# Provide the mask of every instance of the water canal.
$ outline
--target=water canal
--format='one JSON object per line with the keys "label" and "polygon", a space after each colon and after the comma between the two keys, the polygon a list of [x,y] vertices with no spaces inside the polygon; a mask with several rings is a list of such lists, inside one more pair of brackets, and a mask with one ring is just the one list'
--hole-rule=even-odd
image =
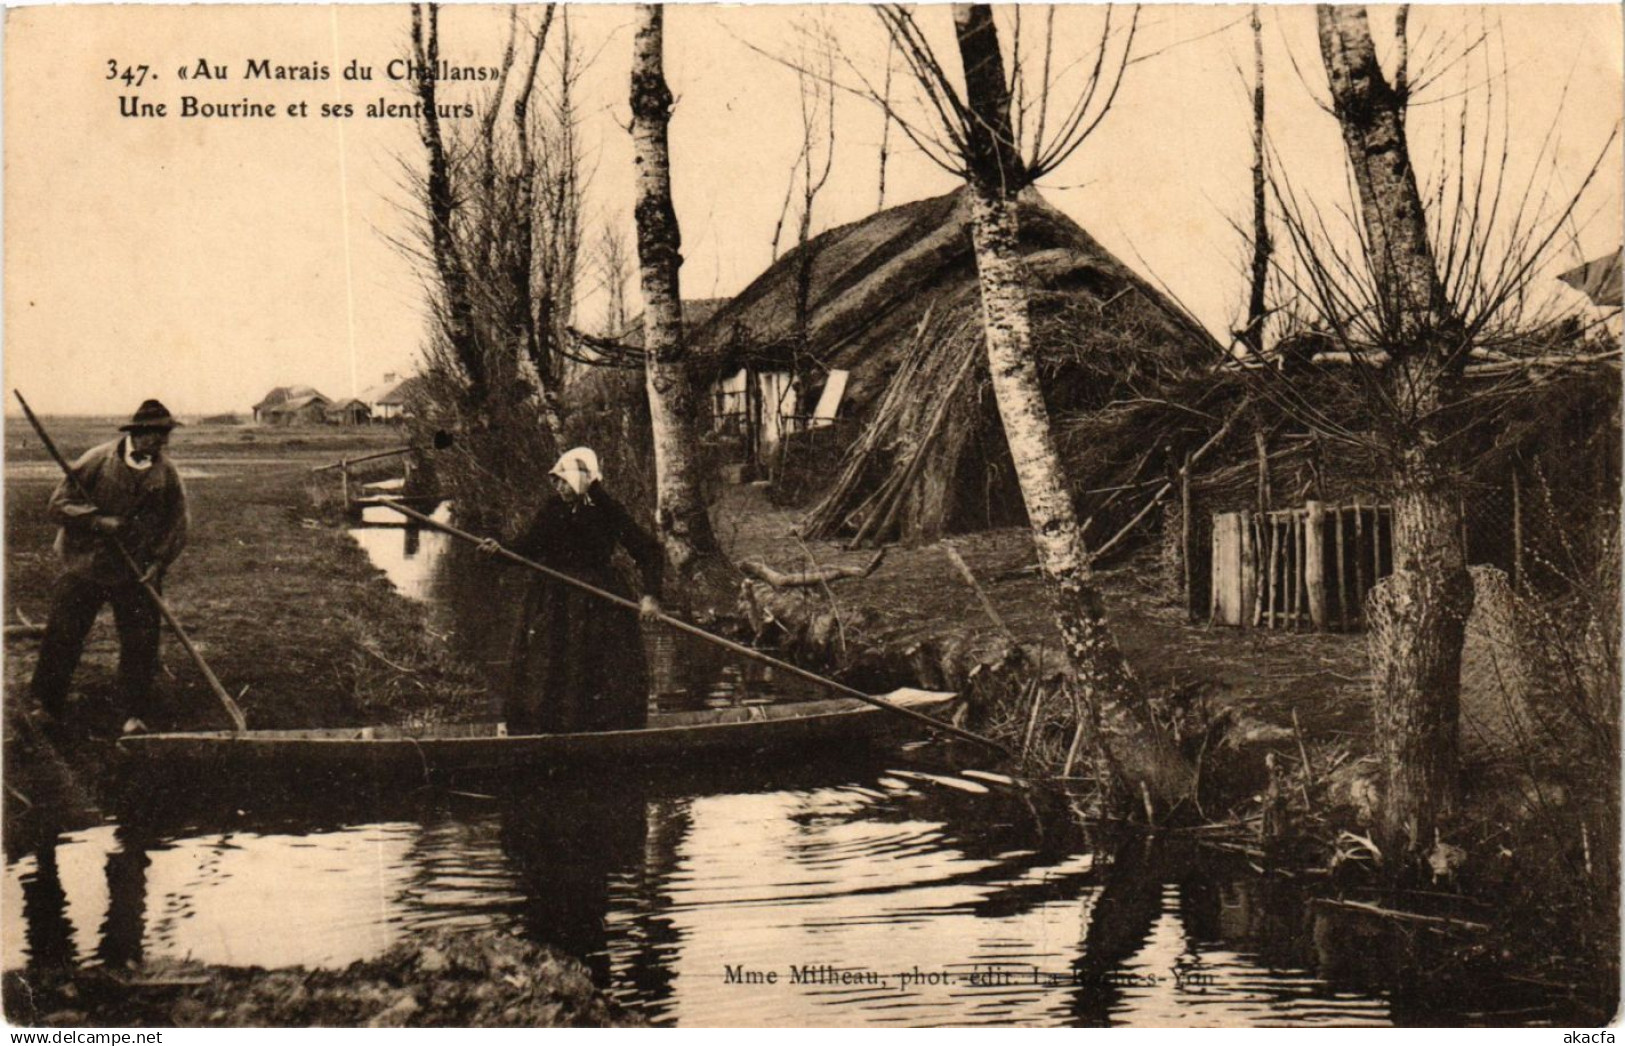
{"label": "water canal", "polygon": [[[850,762],[706,769],[693,774],[468,791],[308,797],[296,804],[215,803],[51,834],[27,852],[8,854],[3,883],[5,968],[167,957],[230,965],[341,967],[434,928],[502,928],[550,944],[585,961],[601,987],[654,1023],[685,1025],[1325,1025],[1540,1021],[1548,1009],[1505,1015],[1520,1001],[1405,975],[1380,937],[1307,904],[1292,885],[1190,848],[1090,841],[1066,819],[1041,816],[1025,792],[966,763],[950,770],[923,744]],[[436,602],[436,626],[470,649],[500,650],[496,630],[456,613],[460,591],[488,610],[508,598],[496,578],[455,578],[441,536],[370,527],[357,536],[407,595]]]}

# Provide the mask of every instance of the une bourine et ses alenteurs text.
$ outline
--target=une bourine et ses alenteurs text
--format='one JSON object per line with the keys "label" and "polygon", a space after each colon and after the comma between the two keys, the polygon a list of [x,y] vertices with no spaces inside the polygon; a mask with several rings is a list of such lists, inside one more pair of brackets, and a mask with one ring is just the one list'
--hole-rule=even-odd
{"label": "une bourine et ses alenteurs text", "polygon": [[[212,86],[235,80],[276,85],[310,84],[337,80],[354,83],[431,81],[454,83],[494,82],[502,76],[499,68],[440,60],[427,66],[410,59],[396,58],[377,66],[354,59],[337,70],[326,63],[281,64],[266,58],[253,58],[234,65],[201,58],[176,67],[171,81]],[[118,97],[119,116],[127,118],[353,118],[417,118],[424,114],[422,100],[394,101],[382,96],[365,103],[335,100],[241,98],[225,100],[188,93],[173,98],[122,92]],[[150,65],[107,59],[104,78],[123,88],[151,90],[163,76]],[[439,119],[473,118],[475,111],[471,102],[436,102],[435,109]]]}

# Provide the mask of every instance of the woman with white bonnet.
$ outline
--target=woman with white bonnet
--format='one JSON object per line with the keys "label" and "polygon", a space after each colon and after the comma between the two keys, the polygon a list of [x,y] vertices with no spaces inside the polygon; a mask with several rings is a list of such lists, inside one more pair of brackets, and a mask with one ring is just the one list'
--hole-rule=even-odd
{"label": "woman with white bonnet", "polygon": [[[647,675],[638,614],[574,587],[537,574],[529,588],[512,647],[511,680],[503,707],[509,735],[639,728],[646,723],[648,692]],[[624,598],[631,598],[610,562],[617,546],[624,549],[638,565],[642,585],[641,616],[658,616],[662,566],[662,547],[604,490],[598,459],[593,450],[579,446],[562,455],[550,473],[553,490],[511,551]],[[498,547],[493,540],[480,546],[489,553]]]}

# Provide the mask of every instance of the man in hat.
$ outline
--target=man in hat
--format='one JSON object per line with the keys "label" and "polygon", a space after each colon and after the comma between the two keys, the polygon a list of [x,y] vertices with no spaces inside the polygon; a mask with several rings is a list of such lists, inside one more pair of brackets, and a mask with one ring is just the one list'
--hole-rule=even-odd
{"label": "man in hat", "polygon": [[[161,586],[163,574],[184,548],[189,520],[185,490],[164,449],[177,422],[159,401],[147,399],[121,429],[122,436],[86,451],[72,466],[78,486],[64,478],[51,495],[47,513],[60,528],[54,546],[63,564],[32,683],[32,693],[49,722],[59,725],[66,714],[68,691],[86,638],[102,606],[111,603],[120,645],[118,680],[126,717],[125,732],[145,730],[159,650],[161,615],[141,582]],[[138,579],[113,544],[122,543],[142,573]]]}

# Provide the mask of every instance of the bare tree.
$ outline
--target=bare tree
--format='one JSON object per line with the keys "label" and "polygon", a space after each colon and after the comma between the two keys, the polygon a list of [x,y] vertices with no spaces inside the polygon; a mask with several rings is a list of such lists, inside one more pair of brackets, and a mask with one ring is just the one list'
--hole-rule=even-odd
{"label": "bare tree", "polygon": [[1359,198],[1366,250],[1383,312],[1390,358],[1384,384],[1393,405],[1389,443],[1393,488],[1395,571],[1375,596],[1387,641],[1373,669],[1378,686],[1377,740],[1384,768],[1383,831],[1385,846],[1413,851],[1432,843],[1434,824],[1454,812],[1459,790],[1457,748],[1461,648],[1473,594],[1460,534],[1460,503],[1451,485],[1450,464],[1435,421],[1468,357],[1460,350],[1462,331],[1436,271],[1422,204],[1404,133],[1402,99],[1388,83],[1378,63],[1365,8],[1317,6],[1321,51]]}
{"label": "bare tree", "polygon": [[[427,171],[423,185],[429,228],[430,254],[439,279],[441,293],[440,308],[446,340],[467,379],[471,400],[483,400],[488,386],[484,356],[475,333],[469,271],[455,230],[458,202],[453,189],[452,161],[442,134],[438,112],[436,79],[421,76],[416,83],[421,109],[419,129],[427,154]],[[436,68],[438,61],[438,4],[413,4],[411,25],[413,56],[422,68]]]}
{"label": "bare tree", "polygon": [[[427,163],[410,174],[426,218],[421,245],[401,245],[421,260],[429,274],[436,322],[428,354],[428,393],[437,425],[460,427],[465,436],[442,457],[441,483],[467,511],[510,518],[555,455],[564,432],[558,393],[563,376],[561,344],[573,314],[581,239],[580,214],[584,190],[575,91],[584,66],[566,16],[556,18],[556,6],[545,5],[536,16],[525,17],[518,6],[509,10],[507,39],[496,77],[476,106],[477,119],[449,119],[434,78],[416,79],[418,122]],[[412,41],[415,59],[432,69],[440,48],[438,8],[431,4],[412,8]]]}
{"label": "bare tree", "polygon": [[878,186],[876,211],[884,209],[886,194],[886,180],[892,119],[890,110],[893,67],[894,44],[888,37],[888,46],[882,87],[880,107],[882,114],[882,133],[878,151]]}
{"label": "bare tree", "polygon": [[641,285],[644,303],[644,352],[657,485],[656,525],[670,566],[668,590],[702,613],[713,612],[729,585],[719,584],[716,575],[730,570],[716,543],[703,494],[702,469],[696,430],[700,399],[685,351],[679,272],[682,263],[679,226],[672,202],[668,126],[674,100],[663,73],[663,7],[645,3],[637,8],[630,96],[637,182],[635,213]]}
{"label": "bare tree", "polygon": [[[798,353],[805,353],[809,335],[813,253],[806,247],[811,237],[815,200],[827,182],[832,169],[835,152],[835,91],[829,83],[833,76],[833,58],[830,58],[829,76],[819,81],[804,77],[800,108],[804,145],[801,177],[802,197],[797,236],[798,258],[795,305],[795,328]],[[816,145],[819,138],[818,113],[827,108],[822,134],[824,155],[821,167],[815,161]]]}
{"label": "bare tree", "polygon": [[626,299],[626,285],[630,275],[631,259],[626,239],[615,223],[607,220],[600,230],[596,254],[599,283],[605,294],[605,308],[602,334],[607,338],[616,339],[625,336],[629,321]]}
{"label": "bare tree", "polygon": [[[1464,105],[1453,174],[1442,172],[1425,192],[1412,165],[1404,111],[1412,96],[1437,76],[1409,66],[1406,12],[1398,17],[1398,72],[1392,84],[1381,70],[1365,7],[1321,5],[1316,10],[1320,52],[1330,89],[1330,110],[1340,124],[1355,201],[1350,248],[1336,243],[1320,207],[1300,199],[1285,176],[1277,174],[1276,195],[1293,253],[1276,273],[1314,327],[1316,339],[1336,350],[1320,356],[1348,365],[1351,381],[1331,384],[1340,401],[1317,398],[1289,380],[1264,383],[1279,405],[1323,435],[1365,447],[1378,455],[1393,511],[1393,573],[1373,591],[1368,605],[1382,799],[1379,841],[1399,870],[1430,846],[1459,802],[1458,714],[1463,636],[1474,597],[1462,539],[1461,475],[1464,436],[1494,417],[1527,374],[1517,354],[1550,346],[1556,325],[1535,310],[1526,294],[1532,274],[1599,168],[1595,163],[1576,194],[1552,214],[1541,214],[1548,200],[1505,192],[1506,144],[1498,157],[1486,127],[1474,165]],[[1468,370],[1498,379],[1468,387]]]}
{"label": "bare tree", "polygon": [[1018,198],[1038,179],[1064,162],[1083,144],[1111,108],[1130,64],[1138,10],[1114,33],[1115,12],[1107,9],[1093,58],[1069,105],[1052,112],[1051,58],[1055,39],[1053,10],[1045,22],[1041,83],[1030,93],[1021,74],[1022,52],[1016,47],[1009,76],[992,9],[982,4],[956,4],[951,11],[964,86],[961,94],[909,8],[887,4],[878,11],[933,121],[920,127],[899,116],[893,103],[883,103],[905,135],[938,164],[965,178],[969,195],[989,373],[1045,578],[1102,765],[1150,817],[1165,816],[1188,796],[1194,781],[1191,766],[1155,723],[1141,686],[1124,657],[1107,622],[1040,384],[1030,317],[1031,287],[1020,256]]}

